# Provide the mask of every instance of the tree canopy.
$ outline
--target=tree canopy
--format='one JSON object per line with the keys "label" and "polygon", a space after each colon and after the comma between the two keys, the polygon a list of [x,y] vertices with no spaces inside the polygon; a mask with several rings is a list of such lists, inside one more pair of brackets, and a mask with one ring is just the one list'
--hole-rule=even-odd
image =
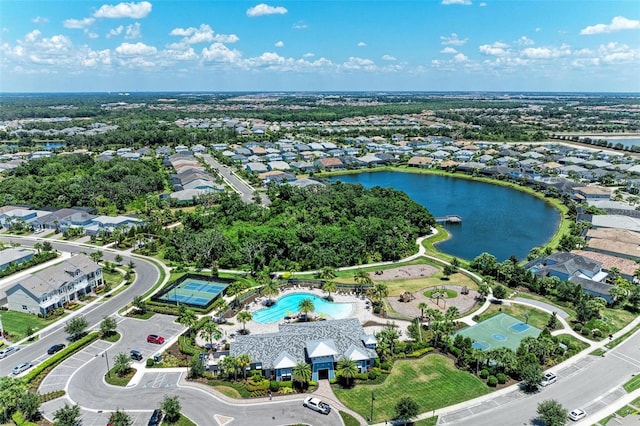
{"label": "tree canopy", "polygon": [[403,192],[388,188],[375,187],[367,190],[361,185],[354,185],[337,182],[321,188],[301,189],[286,184],[269,188],[269,198],[273,201],[268,210],[254,204],[244,204],[236,194],[222,194],[218,196],[217,204],[210,209],[197,211],[186,215],[182,218],[183,227],[172,231],[165,239],[165,258],[172,261],[193,262],[204,267],[216,262],[222,268],[247,268],[255,272],[267,267],[273,270],[303,270],[361,264],[373,261],[397,260],[415,251],[415,240],[418,236],[426,234],[435,223],[433,216],[427,209],[413,201]]}

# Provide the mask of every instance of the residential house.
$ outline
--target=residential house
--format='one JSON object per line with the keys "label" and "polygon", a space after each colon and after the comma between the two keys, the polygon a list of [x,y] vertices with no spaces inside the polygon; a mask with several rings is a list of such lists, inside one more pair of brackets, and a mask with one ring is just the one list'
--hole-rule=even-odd
{"label": "residential house", "polygon": [[265,377],[278,381],[293,380],[293,368],[299,363],[305,362],[311,364],[312,376],[310,380],[335,379],[338,360],[345,358],[355,361],[359,372],[364,372],[373,367],[377,355],[375,351],[376,341],[375,336],[367,335],[356,317],[349,319],[280,324],[278,332],[252,335],[239,335],[230,347],[230,355],[236,357],[243,354],[248,354],[254,363],[253,367],[262,371]]}
{"label": "residential house", "polygon": [[44,315],[75,300],[80,296],[90,293],[103,283],[102,271],[99,265],[84,254],[78,254],[62,262],[19,279],[8,286],[6,293],[9,310]]}
{"label": "residential house", "polygon": [[11,264],[20,264],[30,260],[34,254],[33,250],[22,248],[17,247],[15,248],[11,247],[0,251],[0,270],[4,270],[8,268]]}

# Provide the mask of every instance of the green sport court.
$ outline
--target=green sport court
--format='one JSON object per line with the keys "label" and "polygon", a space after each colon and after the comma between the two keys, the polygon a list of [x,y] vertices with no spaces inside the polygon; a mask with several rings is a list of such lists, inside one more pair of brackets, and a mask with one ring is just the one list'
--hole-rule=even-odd
{"label": "green sport court", "polygon": [[537,337],[541,332],[541,330],[504,313],[500,314],[460,331],[456,334],[465,337],[469,337],[472,341],[472,347],[476,349],[486,350],[490,350],[504,347],[516,350],[524,338],[529,337]]}
{"label": "green sport court", "polygon": [[206,308],[226,289],[228,283],[218,280],[214,280],[209,277],[191,274],[182,277],[175,282],[171,284],[160,293],[151,299],[155,301],[176,305],[181,304],[201,308]]}

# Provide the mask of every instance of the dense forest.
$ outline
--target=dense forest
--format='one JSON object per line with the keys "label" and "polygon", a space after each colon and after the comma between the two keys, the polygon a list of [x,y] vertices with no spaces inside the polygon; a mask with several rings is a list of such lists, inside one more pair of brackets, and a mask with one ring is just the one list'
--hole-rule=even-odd
{"label": "dense forest", "polygon": [[136,200],[161,191],[165,188],[166,175],[158,161],[133,161],[121,158],[115,158],[109,161],[96,161],[91,156],[82,154],[72,154],[30,160],[13,170],[7,172],[5,177],[0,181],[0,205],[17,204],[24,204],[39,208],[47,206],[60,208],[78,206],[95,208],[99,214],[116,214],[130,210],[129,205]]}
{"label": "dense forest", "polygon": [[269,196],[273,202],[269,209],[265,209],[255,204],[244,205],[236,194],[220,194],[214,207],[185,215],[182,219],[183,228],[173,230],[165,239],[165,260],[193,263],[199,267],[246,268],[256,272],[268,266],[271,270],[288,271],[307,270],[330,266],[358,265],[368,262],[397,260],[416,251],[415,240],[418,236],[426,234],[436,222],[428,210],[413,201],[404,192],[378,187],[366,189],[360,185],[343,184],[338,182],[324,187],[301,189],[287,185],[272,186],[269,190]]}

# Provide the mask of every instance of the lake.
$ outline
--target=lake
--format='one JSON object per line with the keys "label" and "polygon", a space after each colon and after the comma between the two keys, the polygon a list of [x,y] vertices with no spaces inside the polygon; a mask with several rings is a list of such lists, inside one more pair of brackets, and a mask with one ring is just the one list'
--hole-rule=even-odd
{"label": "lake", "polygon": [[629,147],[640,145],[640,138],[607,138],[606,140],[611,143],[615,146],[616,144],[620,143],[624,146],[622,147],[631,148]]}
{"label": "lake", "polygon": [[345,183],[358,183],[368,188],[375,186],[388,187],[403,191],[418,203],[424,206],[435,216],[458,215],[463,218],[462,224],[445,225],[452,238],[438,244],[438,249],[445,253],[464,259],[471,260],[484,252],[492,254],[501,262],[514,254],[518,260],[524,259],[533,247],[544,245],[555,234],[560,222],[560,213],[544,201],[526,193],[498,185],[445,176],[384,171],[332,177],[332,181],[340,180]]}

